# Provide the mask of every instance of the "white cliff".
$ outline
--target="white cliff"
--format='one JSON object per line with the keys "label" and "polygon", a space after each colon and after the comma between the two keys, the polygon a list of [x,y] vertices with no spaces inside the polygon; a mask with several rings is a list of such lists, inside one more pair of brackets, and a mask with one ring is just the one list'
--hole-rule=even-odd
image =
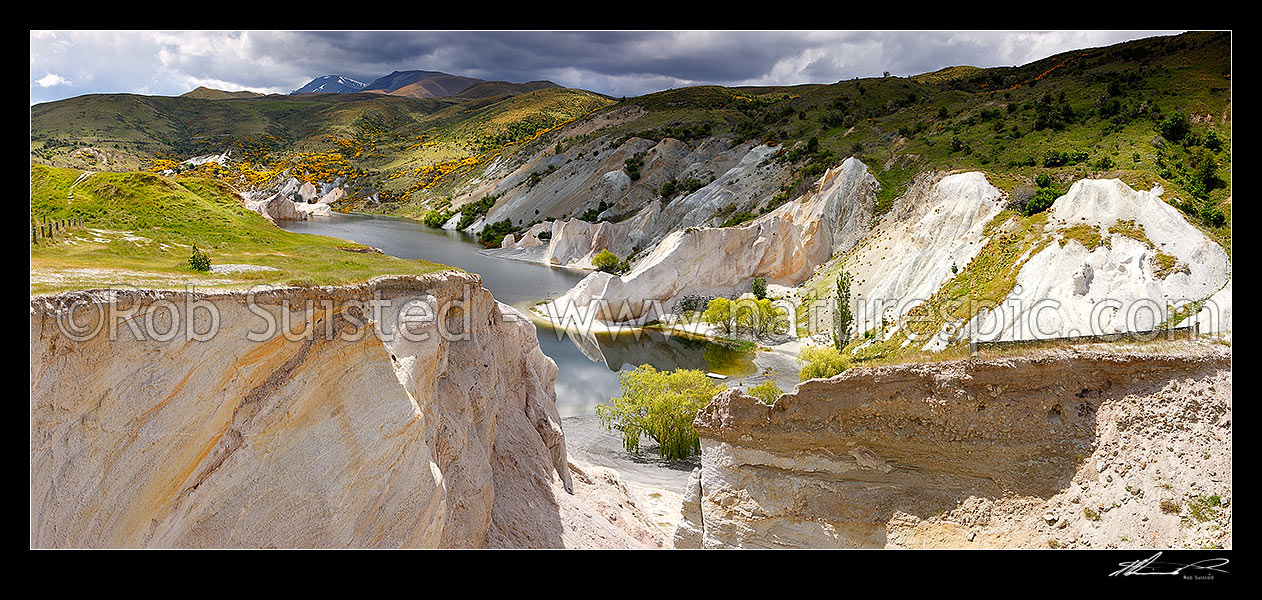
{"label": "white cliff", "polygon": [[769,283],[790,286],[802,282],[834,254],[845,249],[858,240],[869,225],[877,182],[859,160],[851,158],[823,175],[814,190],[797,201],[786,204],[746,224],[727,228],[691,227],[670,233],[626,275],[616,277],[607,273],[594,273],[543,309],[551,316],[574,313],[604,321],[640,323],[660,317],[678,297],[691,293],[730,294],[746,291],[754,277],[765,277]]}
{"label": "white cliff", "polygon": [[908,190],[892,212],[871,235],[864,239],[845,262],[852,279],[852,296],[858,308],[856,312],[859,331],[864,331],[878,324],[882,316],[895,321],[913,307],[931,296],[942,284],[953,276],[952,265],[962,268],[984,247],[983,229],[1002,209],[1001,192],[990,184],[981,172],[968,172],[943,177],[935,181],[926,177]]}
{"label": "white cliff", "polygon": [[[1230,261],[1224,248],[1191,225],[1175,207],[1163,201],[1158,193],[1134,190],[1119,180],[1079,180],[1050,207],[1045,233],[1056,240],[1031,257],[1022,267],[1013,290],[998,308],[980,313],[965,330],[983,341],[1026,339],[1150,330],[1168,320],[1167,307],[1211,300],[1212,306],[1203,310],[1229,317],[1231,308]],[[1100,243],[1090,250],[1078,239],[1064,239],[1068,229],[1073,228],[1100,236]],[[1228,319],[1205,319],[1204,332],[1229,330]]]}
{"label": "white cliff", "polygon": [[[558,547],[578,545],[638,546],[638,541],[597,513],[576,504],[553,389],[556,365],[540,351],[530,320],[482,290],[476,276],[450,271],[423,277],[380,278],[354,286],[208,294],[156,291],[92,291],[31,298],[31,546],[47,548],[130,547]],[[374,314],[369,301],[386,302]],[[65,328],[71,317],[80,329]]]}

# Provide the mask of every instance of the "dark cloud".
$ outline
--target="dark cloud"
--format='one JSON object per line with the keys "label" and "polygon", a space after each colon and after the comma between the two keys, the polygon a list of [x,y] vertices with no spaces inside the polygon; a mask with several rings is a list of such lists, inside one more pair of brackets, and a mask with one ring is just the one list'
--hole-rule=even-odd
{"label": "dark cloud", "polygon": [[1022,64],[1070,49],[1105,45],[1159,34],[1155,32],[1063,31],[1038,32],[791,32],[691,31],[669,32],[328,32],[86,32],[31,32],[31,79],[32,103],[89,93],[122,92],[175,95],[198,85],[285,93],[320,75],[338,74],[369,82],[394,70],[431,70],[486,79],[520,81],[543,79],[618,96],[630,96],[688,84],[781,85],[835,81],[882,74],[910,75],[962,64],[989,66]]}

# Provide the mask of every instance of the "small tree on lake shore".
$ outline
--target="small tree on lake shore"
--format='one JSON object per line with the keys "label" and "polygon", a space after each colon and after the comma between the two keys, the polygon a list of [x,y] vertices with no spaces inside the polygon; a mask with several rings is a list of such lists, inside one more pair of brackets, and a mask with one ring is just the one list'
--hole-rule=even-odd
{"label": "small tree on lake shore", "polygon": [[714,396],[725,388],[698,370],[682,369],[674,371],[658,371],[646,363],[633,371],[620,373],[622,395],[611,399],[611,403],[598,405],[595,410],[605,428],[621,432],[625,450],[639,454],[641,436],[646,436],[658,443],[659,457],[669,460],[683,460],[700,453],[699,437],[692,423],[698,411],[709,403]]}

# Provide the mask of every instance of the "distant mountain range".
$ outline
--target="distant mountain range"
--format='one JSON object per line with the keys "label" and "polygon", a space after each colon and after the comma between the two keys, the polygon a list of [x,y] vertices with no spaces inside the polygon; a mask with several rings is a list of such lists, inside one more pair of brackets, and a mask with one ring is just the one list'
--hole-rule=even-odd
{"label": "distant mountain range", "polygon": [[523,83],[484,80],[431,71],[410,70],[393,72],[366,84],[342,76],[328,75],[317,78],[290,94],[317,93],[349,93],[364,92],[416,98],[428,98],[457,96],[470,97],[486,97],[502,95],[515,95],[541,89],[562,87],[550,81],[534,81]]}
{"label": "distant mountain range", "polygon": [[292,94],[309,93],[353,93],[363,90],[368,84],[346,77],[337,75],[326,75],[313,79],[312,81],[300,88],[290,93]]}

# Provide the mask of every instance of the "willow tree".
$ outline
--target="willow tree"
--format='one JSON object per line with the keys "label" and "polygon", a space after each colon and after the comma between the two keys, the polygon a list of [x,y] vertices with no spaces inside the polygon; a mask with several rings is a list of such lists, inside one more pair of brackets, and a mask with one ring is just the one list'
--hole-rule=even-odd
{"label": "willow tree", "polygon": [[621,432],[625,450],[638,455],[642,436],[657,441],[659,457],[670,460],[686,459],[700,452],[699,436],[692,424],[698,411],[709,403],[714,396],[725,388],[698,370],[682,369],[674,371],[658,371],[646,363],[632,371],[620,373],[622,395],[596,407],[596,412],[604,427]]}
{"label": "willow tree", "polygon": [[724,297],[717,297],[710,300],[701,317],[702,321],[707,324],[718,327],[725,334],[731,334],[735,331],[738,324],[736,311],[732,301]]}

